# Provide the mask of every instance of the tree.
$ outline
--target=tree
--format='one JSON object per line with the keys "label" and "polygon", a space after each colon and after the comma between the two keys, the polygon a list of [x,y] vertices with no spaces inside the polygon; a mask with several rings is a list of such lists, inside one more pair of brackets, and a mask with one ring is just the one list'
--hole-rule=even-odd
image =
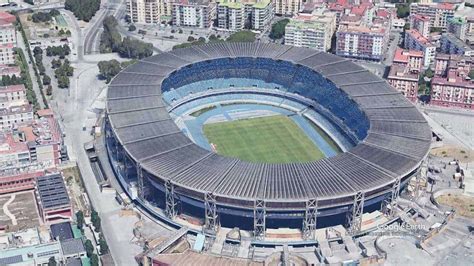
{"label": "tree", "polygon": [[77,211],[76,214],[76,220],[77,228],[81,229],[81,231],[84,226],[84,213],[81,211]]}
{"label": "tree", "polygon": [[[123,40],[117,29],[118,22],[116,20],[113,16],[109,16],[104,19],[103,24],[104,31],[101,36],[100,45],[100,49],[101,53],[114,52],[118,52],[120,56],[127,58],[135,58],[139,59],[153,55],[153,45],[150,43],[146,43],[139,40],[133,39],[129,37],[125,37]],[[139,30],[139,33],[146,34],[146,31]]]}
{"label": "tree", "polygon": [[46,95],[51,96],[52,94],[52,89],[53,91],[52,85],[49,85],[46,90]]}
{"label": "tree", "polygon": [[132,24],[131,24],[128,29],[128,31],[132,32],[136,30],[136,26]]}
{"label": "tree", "polygon": [[96,254],[92,254],[92,257],[91,255],[90,260],[91,266],[99,266],[99,259],[97,255]]}
{"label": "tree", "polygon": [[183,31],[180,27],[180,29],[178,29],[178,33],[181,34],[183,33]]}
{"label": "tree", "polygon": [[55,261],[55,257],[50,257],[48,261],[48,266],[56,266],[57,264],[56,259]]}
{"label": "tree", "polygon": [[405,31],[410,29],[410,23],[408,22],[406,22],[404,26],[404,29]]}
{"label": "tree", "polygon": [[36,55],[40,54],[42,55],[43,53],[43,49],[42,51],[41,47],[37,46],[33,49],[33,54]]}
{"label": "tree", "polygon": [[46,55],[49,56],[58,56],[62,59],[64,59],[66,55],[69,55],[71,51],[70,47],[66,44],[59,46],[48,46],[46,50]]}
{"label": "tree", "polygon": [[48,75],[44,75],[43,78],[43,85],[50,85],[51,83],[51,79]]}
{"label": "tree", "polygon": [[100,0],[66,0],[65,3],[65,8],[66,10],[70,10],[79,20],[82,20],[88,22],[95,14],[99,9],[100,7]]}
{"label": "tree", "polygon": [[189,36],[187,40],[188,42],[192,42],[196,40],[195,39],[193,36]]}
{"label": "tree", "polygon": [[118,50],[118,52],[122,57],[131,58],[135,58],[139,59],[150,56],[153,54],[153,45],[150,43],[145,43],[139,40],[133,39],[129,37],[125,37],[127,38],[124,38]]}
{"label": "tree", "polygon": [[61,60],[57,59],[53,59],[51,63],[52,64],[52,68],[55,69],[60,67],[62,63],[61,64]]}
{"label": "tree", "polygon": [[426,82],[425,77],[430,79],[433,78],[434,74],[434,73],[429,67],[425,72],[420,75],[419,80],[418,82],[419,86],[418,90],[420,94],[429,94],[429,93],[431,89],[431,81],[427,81]]}
{"label": "tree", "polygon": [[85,248],[87,256],[88,257],[90,258],[92,255],[94,251],[94,247],[91,241],[92,240],[87,239],[85,242]]}
{"label": "tree", "polygon": [[59,76],[57,77],[58,81],[58,87],[61,88],[69,88],[70,82],[68,77],[66,76]]}
{"label": "tree", "polygon": [[46,70],[45,69],[44,65],[43,65],[41,61],[41,64],[38,65],[38,71],[40,75],[44,75]]}
{"label": "tree", "polygon": [[95,210],[92,210],[91,215],[91,221],[93,225],[96,232],[100,232],[101,230],[101,220],[98,214]]}
{"label": "tree", "polygon": [[120,34],[116,28],[118,24],[117,20],[112,16],[108,16],[104,19],[103,24],[103,26],[104,30],[101,36],[100,41],[100,53],[116,52],[122,41],[122,38]]}
{"label": "tree", "polygon": [[284,36],[285,32],[286,25],[289,23],[289,19],[283,19],[273,24],[271,30],[269,37],[274,40],[282,38]]}
{"label": "tree", "polygon": [[425,72],[425,76],[431,79],[432,78],[434,77],[434,73],[432,69],[431,71],[431,68],[428,68]]}
{"label": "tree", "polygon": [[31,19],[34,23],[47,22],[51,21],[53,17],[54,17],[60,14],[58,10],[57,10],[54,9],[49,12],[38,12],[34,13],[31,17]]}
{"label": "tree", "polygon": [[472,80],[474,80],[474,69],[471,69],[468,75],[468,77]]}
{"label": "tree", "polygon": [[408,17],[408,16],[410,12],[409,4],[398,4],[397,6],[396,4],[397,10],[397,17],[400,18],[404,18]]}
{"label": "tree", "polygon": [[113,77],[114,77],[122,70],[120,62],[116,60],[111,60],[109,61],[100,61],[98,64],[100,76],[101,78],[106,80],[106,83],[109,83]]}
{"label": "tree", "polygon": [[102,232],[99,236],[99,240],[100,252],[101,255],[108,254],[109,252],[109,248],[107,243],[104,238]]}

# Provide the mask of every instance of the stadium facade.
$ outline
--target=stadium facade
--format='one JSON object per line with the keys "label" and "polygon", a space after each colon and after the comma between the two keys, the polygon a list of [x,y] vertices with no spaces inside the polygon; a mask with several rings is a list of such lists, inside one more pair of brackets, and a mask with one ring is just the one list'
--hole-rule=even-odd
{"label": "stadium facade", "polygon": [[[263,238],[267,227],[300,227],[305,238],[312,238],[315,228],[328,221],[348,216],[351,233],[360,231],[362,212],[395,198],[411,176],[416,174],[430,147],[431,131],[426,121],[413,105],[384,81],[353,62],[334,55],[310,49],[262,43],[220,43],[182,49],[146,58],[122,71],[109,85],[107,100],[106,141],[109,159],[122,185],[136,202],[149,210],[162,209],[164,214],[171,218],[181,213],[202,219],[208,232],[216,232],[219,226],[238,227],[253,230],[255,238]],[[277,164],[253,163],[222,156],[198,146],[181,131],[174,119],[187,107],[215,101],[217,96],[241,101],[250,96],[253,100],[279,98],[316,120],[324,120],[330,124],[323,128],[343,136],[344,152],[332,157],[308,163]]]}

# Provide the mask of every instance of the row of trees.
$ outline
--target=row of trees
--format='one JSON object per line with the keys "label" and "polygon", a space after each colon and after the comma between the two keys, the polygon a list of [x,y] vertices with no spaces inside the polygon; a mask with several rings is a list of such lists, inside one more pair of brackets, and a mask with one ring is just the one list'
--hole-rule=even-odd
{"label": "row of trees", "polygon": [[120,34],[117,29],[118,24],[116,20],[113,16],[109,16],[104,19],[103,24],[104,31],[101,36],[100,45],[100,52],[103,53],[115,52],[119,53],[121,57],[139,59],[153,55],[153,47],[151,43],[146,43],[139,40],[133,39],[129,37],[122,38]]}
{"label": "row of trees", "polygon": [[49,97],[52,93],[51,79],[45,72],[46,70],[42,60],[43,60],[43,51],[40,46],[39,48],[38,46],[33,49],[33,53],[35,61],[36,66],[41,77],[42,81],[42,85],[47,86],[48,86],[46,89],[46,93]]}
{"label": "row of trees", "polygon": [[38,69],[40,75],[44,75],[45,73],[45,68],[42,61],[43,59],[43,50],[41,49],[42,48],[38,46],[33,49],[33,56],[35,60],[35,63]]}
{"label": "row of trees", "polygon": [[0,82],[0,86],[7,86],[14,85],[23,84],[23,79],[20,77],[15,76],[17,75],[12,75],[11,77],[8,75],[2,75],[1,78]]}
{"label": "row of trees", "polygon": [[[91,215],[91,222],[94,228],[95,232],[99,233],[99,237],[98,241],[100,254],[109,254],[109,248],[101,231],[101,220],[98,214],[95,210],[92,210]],[[87,256],[90,258],[92,266],[98,266],[98,259],[99,261],[98,255],[94,253],[94,246],[91,240],[85,240],[85,248]],[[79,229],[82,231],[84,230],[85,220],[84,215],[82,211],[78,211],[76,214],[76,223]]]}
{"label": "row of trees", "polygon": [[69,55],[71,51],[70,47],[66,44],[65,44],[61,46],[48,46],[46,50],[46,55],[50,57],[53,56],[59,56],[60,59],[64,59],[67,55]]}
{"label": "row of trees", "polygon": [[47,22],[51,21],[53,17],[60,15],[60,13],[58,10],[54,9],[53,9],[48,12],[40,12],[34,13],[31,17],[33,22],[36,23],[43,22]]}
{"label": "row of trees", "polygon": [[[29,74],[29,69],[27,61],[22,49],[15,49],[20,58],[21,62],[22,77],[25,76],[25,85],[27,89],[27,97],[29,102],[33,104],[35,110],[39,109],[39,105],[37,97],[33,89],[32,80]],[[20,32],[23,38],[24,44],[30,61],[33,62],[34,58],[24,29],[20,19],[17,12],[15,15],[17,23],[16,24],[17,28]],[[46,108],[48,107],[48,103],[47,103],[45,95],[43,92],[43,86],[41,81],[41,77],[37,68],[35,64],[33,66],[34,73],[36,77],[36,81],[40,90],[43,103]]]}
{"label": "row of trees", "polygon": [[[32,81],[29,72],[28,66],[25,55],[22,49],[20,48],[15,48],[14,50],[16,55],[17,61],[17,65],[19,65],[21,70],[21,72],[20,76],[21,82],[18,84],[24,84],[26,88],[26,92],[27,100],[35,107],[33,108],[38,108],[39,105],[35,94],[32,87]],[[2,82],[7,81],[7,80],[2,77]],[[14,84],[9,84],[12,85]]]}
{"label": "row of trees", "polygon": [[91,19],[96,13],[99,10],[100,6],[100,0],[66,0],[65,3],[65,9],[72,11],[77,18],[77,19],[82,20],[87,22],[91,20]]}
{"label": "row of trees", "polygon": [[74,72],[74,69],[70,64],[69,60],[65,59],[63,63],[62,61],[58,59],[53,63],[52,61],[52,68],[56,70],[54,72],[58,83],[58,87],[61,88],[68,88],[70,85],[70,77],[72,77]]}

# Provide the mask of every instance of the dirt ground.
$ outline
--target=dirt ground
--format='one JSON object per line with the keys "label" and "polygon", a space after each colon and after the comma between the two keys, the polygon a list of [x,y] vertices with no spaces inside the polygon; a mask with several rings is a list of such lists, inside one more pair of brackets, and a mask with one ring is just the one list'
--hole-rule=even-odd
{"label": "dirt ground", "polygon": [[439,197],[438,196],[437,201],[441,204],[455,208],[457,214],[467,217],[469,217],[474,218],[474,197],[471,197],[463,195],[443,195]]}
{"label": "dirt ground", "polygon": [[75,211],[81,210],[85,213],[88,213],[88,207],[84,199],[84,188],[82,182],[81,175],[77,166],[67,168],[63,169],[62,172],[65,178],[71,198],[73,199],[73,207]]}
{"label": "dirt ground", "polygon": [[[38,38],[38,36],[34,36],[33,37],[32,33],[36,32],[36,35],[38,34],[42,36],[44,33],[48,33],[51,37],[57,36],[57,30],[51,29],[54,27],[54,23],[50,22],[45,22],[35,23],[30,19],[32,18],[29,19],[33,13],[21,13],[23,14],[19,14],[20,19],[28,39],[33,40]],[[41,32],[41,34],[38,33]]]}
{"label": "dirt ground", "polygon": [[[7,231],[12,232],[29,228],[35,227],[40,225],[40,219],[35,198],[35,195],[33,191],[24,191],[26,192],[21,192],[10,194],[0,196],[0,224],[4,225],[8,225]],[[8,214],[4,212],[6,208]]]}
{"label": "dirt ground", "polygon": [[471,150],[469,150],[457,147],[451,146],[442,146],[444,147],[434,148],[431,150],[431,154],[441,157],[448,157],[457,159],[461,162],[470,162],[474,161],[474,152]]}

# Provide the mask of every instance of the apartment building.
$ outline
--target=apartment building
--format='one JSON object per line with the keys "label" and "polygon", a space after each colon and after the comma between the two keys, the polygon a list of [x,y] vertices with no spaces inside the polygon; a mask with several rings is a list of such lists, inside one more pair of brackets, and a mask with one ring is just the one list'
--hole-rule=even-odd
{"label": "apartment building", "polygon": [[467,74],[465,71],[461,71],[453,69],[449,69],[446,76],[436,76],[432,78],[431,83],[431,98],[430,103],[436,105],[451,107],[456,107],[470,109],[474,109],[473,100],[474,102],[474,81],[467,78]]}
{"label": "apartment building", "polygon": [[216,4],[208,0],[178,0],[172,3],[172,21],[173,25],[178,26],[190,27],[207,28],[211,27],[216,13]]}
{"label": "apartment building", "polygon": [[427,38],[421,35],[417,30],[412,29],[405,31],[405,40],[404,45],[405,49],[421,51],[423,52],[423,63],[424,67],[429,67],[431,63],[433,63],[436,52],[436,46]]}
{"label": "apartment building", "polygon": [[416,14],[410,17],[410,29],[412,29],[416,30],[423,36],[427,38],[429,37],[431,27],[430,26],[430,18],[427,16],[422,15],[418,14]]}
{"label": "apartment building", "polygon": [[435,75],[442,76],[446,76],[448,71],[449,70],[453,70],[462,71],[465,73],[469,73],[474,67],[474,58],[469,56],[465,56],[450,54],[446,54],[438,53],[435,58],[435,63],[434,67]]}
{"label": "apartment building", "polygon": [[418,88],[419,72],[414,71],[410,70],[408,66],[400,64],[393,64],[390,69],[389,74],[387,78],[388,82],[397,90],[401,92],[406,98],[413,102],[417,101],[418,92]]}
{"label": "apartment building", "polygon": [[406,66],[410,71],[414,71],[419,72],[423,67],[423,53],[422,51],[412,50],[405,50],[401,48],[397,48],[397,49],[394,56],[393,63],[396,64]]}
{"label": "apartment building", "polygon": [[127,11],[133,23],[147,24],[160,23],[160,0],[128,0],[126,3],[127,7]]}
{"label": "apartment building", "polygon": [[28,102],[26,95],[26,90],[24,85],[14,85],[8,86],[0,87],[0,130],[9,129],[14,127],[20,125],[27,123],[33,120],[33,108]]}
{"label": "apartment building", "polygon": [[274,14],[274,9],[271,0],[257,0],[257,2],[251,6],[251,15],[252,29],[255,30],[262,31],[269,27]]}
{"label": "apartment building", "polygon": [[301,9],[303,4],[303,0],[272,0],[275,9],[275,13],[279,15],[287,16],[291,16],[295,15],[299,13]]}
{"label": "apartment building", "polygon": [[355,26],[340,25],[336,34],[337,38],[336,43],[336,54],[340,56],[361,59],[380,61],[384,58],[386,47],[388,40],[388,32],[385,28],[381,27]]}
{"label": "apartment building", "polygon": [[228,0],[221,0],[217,5],[217,14],[218,28],[233,31],[238,31],[246,28],[261,31],[269,27],[274,14],[273,3],[269,0],[250,0],[246,1]]}
{"label": "apartment building", "polygon": [[323,11],[311,14],[301,14],[290,20],[285,29],[285,37],[284,35],[285,44],[300,47],[312,48],[319,51],[328,51],[331,47],[331,41],[336,29],[336,14],[332,12],[325,12]]}
{"label": "apartment building", "polygon": [[451,54],[464,55],[469,56],[473,56],[474,54],[474,49],[470,46],[454,35],[450,33],[443,33],[443,34],[440,41],[440,53]]}
{"label": "apartment building", "polygon": [[16,17],[6,12],[0,12],[0,65],[14,64],[15,62],[14,48],[15,48],[17,44],[16,31],[15,27],[13,23],[16,21]]}
{"label": "apartment building", "polygon": [[217,6],[217,12],[218,28],[222,29],[226,29],[232,31],[238,31],[244,29],[245,25],[250,22],[246,13],[244,4],[230,1],[220,1]]}
{"label": "apartment building", "polygon": [[447,25],[448,20],[454,16],[455,9],[455,5],[450,3],[412,3],[410,6],[410,16],[422,15],[428,17],[430,20],[430,27],[440,28],[445,29]]}
{"label": "apartment building", "polygon": [[56,167],[63,161],[67,160],[67,154],[63,144],[62,135],[57,122],[55,118],[51,116],[44,116],[9,130],[5,130],[0,136],[0,167],[3,172],[12,174],[18,169],[25,169],[19,172],[26,172],[27,168],[47,169]]}
{"label": "apartment building", "polygon": [[454,18],[449,19],[447,23],[447,32],[452,34],[456,37],[462,41],[466,41],[466,36],[469,32],[468,21],[466,18],[456,17],[452,17]]}

